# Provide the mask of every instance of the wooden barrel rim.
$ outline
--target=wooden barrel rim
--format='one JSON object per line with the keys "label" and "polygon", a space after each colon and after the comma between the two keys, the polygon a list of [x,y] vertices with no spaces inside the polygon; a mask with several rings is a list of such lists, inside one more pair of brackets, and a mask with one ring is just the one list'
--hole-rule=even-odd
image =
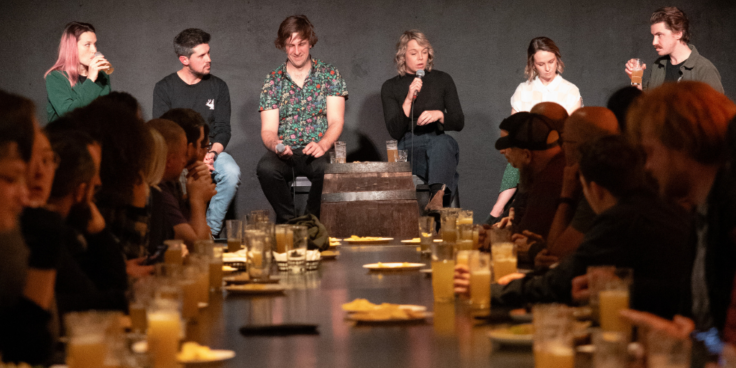
{"label": "wooden barrel rim", "polygon": [[384,191],[375,191],[353,192],[327,193],[322,193],[322,202],[345,202],[368,201],[408,200],[416,200],[416,191],[412,190],[388,190]]}
{"label": "wooden barrel rim", "polygon": [[395,172],[411,172],[412,169],[410,163],[406,162],[363,162],[359,163],[335,163],[326,165],[324,172],[326,174],[362,173],[372,173]]}

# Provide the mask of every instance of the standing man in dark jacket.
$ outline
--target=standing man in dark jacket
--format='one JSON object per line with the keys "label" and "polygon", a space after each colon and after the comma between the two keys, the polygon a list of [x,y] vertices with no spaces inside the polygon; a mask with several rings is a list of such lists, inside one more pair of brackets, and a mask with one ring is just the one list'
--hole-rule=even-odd
{"label": "standing man in dark jacket", "polygon": [[159,118],[172,108],[187,108],[196,111],[210,126],[209,138],[211,143],[204,160],[213,174],[217,192],[212,198],[207,210],[207,222],[213,236],[217,236],[220,232],[228,208],[235,195],[240,182],[240,168],[231,156],[224,151],[231,137],[231,129],[230,124],[231,108],[229,90],[227,85],[222,79],[210,74],[211,64],[209,40],[211,35],[199,29],[191,28],[183,31],[174,38],[174,48],[182,65],[182,69],[169,75],[157,83],[154,89],[153,104],[153,118]]}
{"label": "standing man in dark jacket", "polygon": [[[691,80],[705,82],[719,92],[724,93],[720,75],[715,66],[707,59],[699,54],[694,45],[688,43],[690,39],[689,22],[684,12],[676,7],[663,7],[654,12],[650,18],[651,30],[653,37],[653,45],[660,57],[655,61],[648,80],[644,84],[644,89],[653,89],[667,82],[678,82],[682,80]],[[630,78],[634,65],[634,59],[626,63],[626,72]],[[641,69],[646,69],[645,63]]]}

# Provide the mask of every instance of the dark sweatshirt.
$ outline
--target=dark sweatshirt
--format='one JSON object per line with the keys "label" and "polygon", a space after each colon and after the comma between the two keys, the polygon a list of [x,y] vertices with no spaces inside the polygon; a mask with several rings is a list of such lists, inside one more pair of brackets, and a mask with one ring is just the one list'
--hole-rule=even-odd
{"label": "dark sweatshirt", "polygon": [[223,80],[210,74],[204,77],[199,83],[192,85],[186,84],[175,72],[164,78],[155,85],[153,97],[153,118],[158,118],[172,108],[189,108],[199,113],[210,126],[210,137],[211,143],[220,143],[226,148],[231,136],[230,118],[231,114],[231,106],[228,86]]}
{"label": "dark sweatshirt", "polygon": [[[427,71],[422,79],[423,85],[414,102],[414,133],[420,135],[428,132],[461,131],[464,126],[464,115],[460,103],[455,85],[449,74],[437,70]],[[402,107],[411,84],[416,76],[408,73],[403,76],[397,76],[386,81],[382,87],[381,94],[385,123],[391,137],[397,140],[401,139],[407,131],[411,131],[411,118],[406,116]],[[438,121],[420,127],[416,126],[417,119],[425,110],[439,110],[445,114],[444,125]]]}

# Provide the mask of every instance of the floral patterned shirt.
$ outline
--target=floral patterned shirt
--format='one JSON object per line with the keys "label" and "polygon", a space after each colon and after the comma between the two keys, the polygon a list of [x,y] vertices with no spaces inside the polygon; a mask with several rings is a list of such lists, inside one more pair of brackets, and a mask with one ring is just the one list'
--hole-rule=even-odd
{"label": "floral patterned shirt", "polygon": [[279,122],[278,135],[283,144],[295,148],[302,148],[311,142],[319,142],[326,131],[328,127],[326,111],[326,97],[331,96],[341,96],[347,99],[348,93],[345,81],[336,68],[317,59],[312,59],[312,66],[310,72],[301,88],[293,82],[287,72],[286,63],[270,73],[266,78],[260,96],[259,107],[260,111],[279,109]]}

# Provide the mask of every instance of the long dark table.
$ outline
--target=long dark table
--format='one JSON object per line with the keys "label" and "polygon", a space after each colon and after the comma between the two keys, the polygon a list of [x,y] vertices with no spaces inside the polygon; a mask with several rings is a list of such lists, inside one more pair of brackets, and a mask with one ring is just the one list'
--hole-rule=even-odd
{"label": "long dark table", "polygon": [[[530,348],[493,350],[486,333],[493,327],[475,318],[472,311],[462,301],[446,304],[434,304],[431,279],[420,272],[370,272],[361,266],[365,264],[379,262],[420,262],[430,267],[430,260],[420,256],[415,247],[403,245],[373,245],[357,246],[343,245],[338,248],[340,254],[337,260],[323,260],[320,269],[301,275],[279,274],[287,289],[283,294],[268,296],[251,296],[232,294],[212,295],[210,306],[201,310],[199,322],[190,328],[188,340],[195,340],[214,348],[235,350],[236,358],[225,363],[224,367],[442,367],[533,367],[533,358]],[[364,325],[346,321],[341,305],[357,298],[365,298],[374,303],[416,304],[426,306],[435,316],[421,323],[382,325]],[[319,335],[303,335],[283,337],[245,337],[238,332],[241,326],[252,324],[275,324],[280,323],[310,323],[319,325]]]}

